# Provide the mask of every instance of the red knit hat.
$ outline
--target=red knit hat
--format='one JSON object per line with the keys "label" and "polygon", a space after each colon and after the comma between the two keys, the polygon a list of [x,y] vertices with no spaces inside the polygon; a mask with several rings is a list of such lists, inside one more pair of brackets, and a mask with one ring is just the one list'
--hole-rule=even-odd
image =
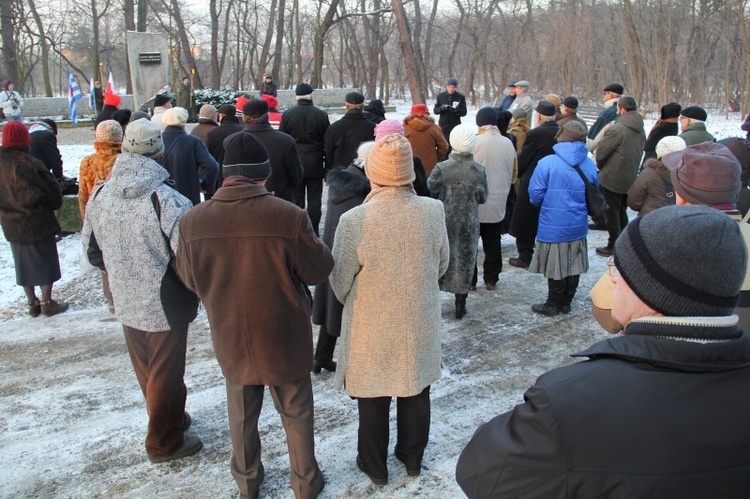
{"label": "red knit hat", "polygon": [[235,105],[237,112],[241,112],[244,106],[250,99],[243,95],[240,95],[240,96],[236,98],[236,102]]}
{"label": "red knit hat", "polygon": [[269,110],[270,109],[275,109],[278,105],[278,99],[273,96],[269,94],[265,94],[261,95],[261,99],[262,99],[268,103]]}
{"label": "red knit hat", "polygon": [[411,114],[414,115],[428,115],[430,114],[427,106],[423,103],[419,103],[414,105],[411,107]]}
{"label": "red knit hat", "polygon": [[2,131],[2,146],[6,148],[25,148],[30,146],[30,135],[25,125],[18,121],[10,121],[5,124]]}
{"label": "red knit hat", "polygon": [[103,98],[104,105],[107,105],[115,107],[119,106],[121,102],[121,98],[119,95],[112,93],[106,92],[103,94]]}

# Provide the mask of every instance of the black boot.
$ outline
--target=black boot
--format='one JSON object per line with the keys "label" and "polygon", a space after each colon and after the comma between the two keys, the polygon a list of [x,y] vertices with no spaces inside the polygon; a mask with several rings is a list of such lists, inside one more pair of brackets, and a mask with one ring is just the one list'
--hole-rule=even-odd
{"label": "black boot", "polygon": [[563,301],[559,307],[561,313],[566,314],[570,313],[571,309],[571,304],[577,290],[578,285],[580,276],[576,275],[574,276],[569,276],[565,278],[565,289],[563,297]]}
{"label": "black boot", "polygon": [[455,311],[455,315],[456,319],[462,319],[466,314],[466,301],[468,294],[455,294],[455,304],[456,308]]}
{"label": "black boot", "polygon": [[559,315],[560,311],[560,306],[563,302],[565,289],[565,280],[560,280],[548,279],[548,297],[545,303],[532,305],[532,311],[551,317]]}

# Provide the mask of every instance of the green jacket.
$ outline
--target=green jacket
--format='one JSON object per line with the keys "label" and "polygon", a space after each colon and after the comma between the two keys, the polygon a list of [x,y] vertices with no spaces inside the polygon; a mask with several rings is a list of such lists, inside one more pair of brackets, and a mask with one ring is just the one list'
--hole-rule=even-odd
{"label": "green jacket", "polygon": [[691,123],[679,136],[685,141],[687,146],[698,144],[707,141],[715,141],[714,136],[707,131],[706,128],[705,123]]}
{"label": "green jacket", "polygon": [[610,191],[620,194],[626,194],[636,179],[646,139],[643,118],[637,111],[632,111],[618,117],[615,123],[604,131],[604,135],[596,149],[596,162],[599,169],[599,177],[600,185]]}

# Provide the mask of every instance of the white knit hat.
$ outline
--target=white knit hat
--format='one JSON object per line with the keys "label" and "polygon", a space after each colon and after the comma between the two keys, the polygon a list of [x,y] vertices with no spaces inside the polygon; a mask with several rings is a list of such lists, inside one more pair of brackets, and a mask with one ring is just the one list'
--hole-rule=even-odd
{"label": "white knit hat", "polygon": [[680,151],[686,148],[686,142],[681,137],[677,136],[668,136],[661,139],[657,144],[655,148],[657,159],[661,159],[665,155],[674,152]]}
{"label": "white knit hat", "polygon": [[450,144],[454,151],[464,154],[471,154],[474,149],[476,141],[476,127],[468,124],[462,124],[457,126],[451,131],[450,138]]}
{"label": "white knit hat", "polygon": [[171,108],[164,112],[162,119],[162,124],[166,126],[178,126],[184,128],[187,122],[188,116],[188,112],[186,109],[179,107],[174,107],[176,108]]}
{"label": "white knit hat", "polygon": [[398,134],[390,134],[376,142],[372,151],[365,162],[365,171],[368,178],[374,183],[381,186],[399,186],[411,184],[415,179],[412,150],[411,145],[406,138]]}

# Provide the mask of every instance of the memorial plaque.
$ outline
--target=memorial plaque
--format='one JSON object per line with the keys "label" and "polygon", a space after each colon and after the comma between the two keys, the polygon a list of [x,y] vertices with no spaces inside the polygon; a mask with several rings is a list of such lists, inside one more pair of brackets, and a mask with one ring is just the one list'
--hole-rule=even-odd
{"label": "memorial plaque", "polygon": [[139,53],[139,60],[140,64],[161,64],[161,52],[146,52],[144,53]]}

